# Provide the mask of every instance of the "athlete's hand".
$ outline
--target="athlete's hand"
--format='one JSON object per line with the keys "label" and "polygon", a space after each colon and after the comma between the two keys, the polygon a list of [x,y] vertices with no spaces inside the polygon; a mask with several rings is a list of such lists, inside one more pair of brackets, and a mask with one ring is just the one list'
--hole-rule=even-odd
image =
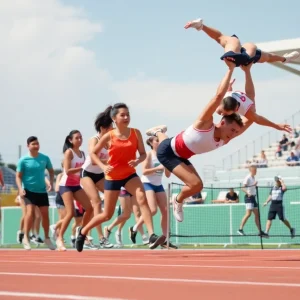
{"label": "athlete's hand", "polygon": [[232,87],[235,81],[235,79],[233,79],[230,83],[228,89],[228,91],[232,91],[233,89],[233,87]]}
{"label": "athlete's hand", "polygon": [[269,203],[266,202],[262,205],[265,206]]}
{"label": "athlete's hand", "polygon": [[53,190],[53,188],[51,184],[48,184],[47,187],[47,191],[49,192]]}
{"label": "athlete's hand", "polygon": [[131,167],[135,168],[138,164],[137,160],[132,160],[128,162],[128,165]]}
{"label": "athlete's hand", "polygon": [[103,168],[104,174],[106,174],[110,173],[113,168],[112,166],[108,165],[107,165]]}
{"label": "athlete's hand", "polygon": [[230,59],[226,58],[225,57],[224,61],[231,71],[232,70],[236,67],[236,66],[235,62]]}
{"label": "athlete's hand", "polygon": [[25,194],[26,196],[26,192],[23,188],[22,190],[19,190],[19,194],[22,199],[24,199]]}
{"label": "athlete's hand", "polygon": [[241,65],[240,68],[245,72],[249,71],[251,68],[253,64],[253,62],[247,65],[248,66]]}
{"label": "athlete's hand", "polygon": [[289,133],[293,132],[292,131],[292,129],[290,125],[286,124],[277,124],[278,126],[278,130],[285,131]]}

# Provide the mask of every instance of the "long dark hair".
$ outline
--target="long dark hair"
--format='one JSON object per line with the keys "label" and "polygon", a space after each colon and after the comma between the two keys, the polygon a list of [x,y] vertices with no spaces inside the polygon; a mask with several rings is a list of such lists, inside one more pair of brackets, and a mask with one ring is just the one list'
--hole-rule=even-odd
{"label": "long dark hair", "polygon": [[65,141],[63,147],[63,152],[64,154],[66,150],[70,148],[73,148],[73,144],[70,141],[70,139],[72,139],[74,134],[80,133],[80,131],[78,130],[72,130],[69,134],[65,139]]}
{"label": "long dark hair", "polygon": [[102,112],[98,114],[96,118],[94,123],[94,127],[97,132],[100,132],[101,128],[102,127],[106,129],[110,127],[111,126],[113,121],[110,115],[112,110],[113,106],[110,106],[106,108],[105,111]]}

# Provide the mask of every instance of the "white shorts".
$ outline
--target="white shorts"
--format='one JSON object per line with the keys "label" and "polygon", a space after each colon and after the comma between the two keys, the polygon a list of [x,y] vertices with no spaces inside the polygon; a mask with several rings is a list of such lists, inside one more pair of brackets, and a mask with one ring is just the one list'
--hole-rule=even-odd
{"label": "white shorts", "polygon": [[246,210],[252,210],[257,209],[259,208],[254,206],[256,205],[253,203],[246,203],[245,206],[246,206]]}

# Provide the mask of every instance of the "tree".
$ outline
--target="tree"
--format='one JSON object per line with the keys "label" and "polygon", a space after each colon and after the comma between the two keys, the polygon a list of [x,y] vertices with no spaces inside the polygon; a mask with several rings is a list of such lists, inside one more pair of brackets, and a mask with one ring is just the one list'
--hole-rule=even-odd
{"label": "tree", "polygon": [[17,167],[16,164],[15,164],[10,163],[6,165],[7,167],[15,171],[16,171]]}
{"label": "tree", "polygon": [[3,161],[1,153],[0,154],[0,166],[4,166],[5,165]]}

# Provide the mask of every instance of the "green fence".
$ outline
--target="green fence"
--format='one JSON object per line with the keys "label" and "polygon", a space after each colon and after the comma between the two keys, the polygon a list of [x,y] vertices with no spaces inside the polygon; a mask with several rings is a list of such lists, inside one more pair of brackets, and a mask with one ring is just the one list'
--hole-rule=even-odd
{"label": "green fence", "polygon": [[[225,195],[229,190],[222,188],[203,188],[202,195],[205,199],[204,204],[184,205],[184,220],[181,224],[175,220],[172,211],[170,214],[170,235],[177,244],[224,245],[237,245],[248,244],[267,245],[300,244],[300,235],[297,235],[297,229],[300,233],[300,188],[292,187],[288,187],[288,191],[284,195],[285,216],[296,230],[296,236],[292,239],[288,228],[279,220],[275,219],[270,230],[268,239],[262,238],[258,235],[259,232],[255,224],[253,214],[248,220],[244,228],[245,236],[238,235],[238,231],[242,219],[245,214],[244,194],[239,188],[233,189],[239,194],[240,202],[236,204],[213,204],[213,200],[220,199],[220,195]],[[259,203],[259,210],[261,229],[265,230],[266,223],[269,209],[269,205],[265,207],[263,205],[269,195],[271,187],[262,187],[257,189],[257,199]],[[173,183],[169,186],[171,194],[176,194],[180,192],[182,185]]]}

